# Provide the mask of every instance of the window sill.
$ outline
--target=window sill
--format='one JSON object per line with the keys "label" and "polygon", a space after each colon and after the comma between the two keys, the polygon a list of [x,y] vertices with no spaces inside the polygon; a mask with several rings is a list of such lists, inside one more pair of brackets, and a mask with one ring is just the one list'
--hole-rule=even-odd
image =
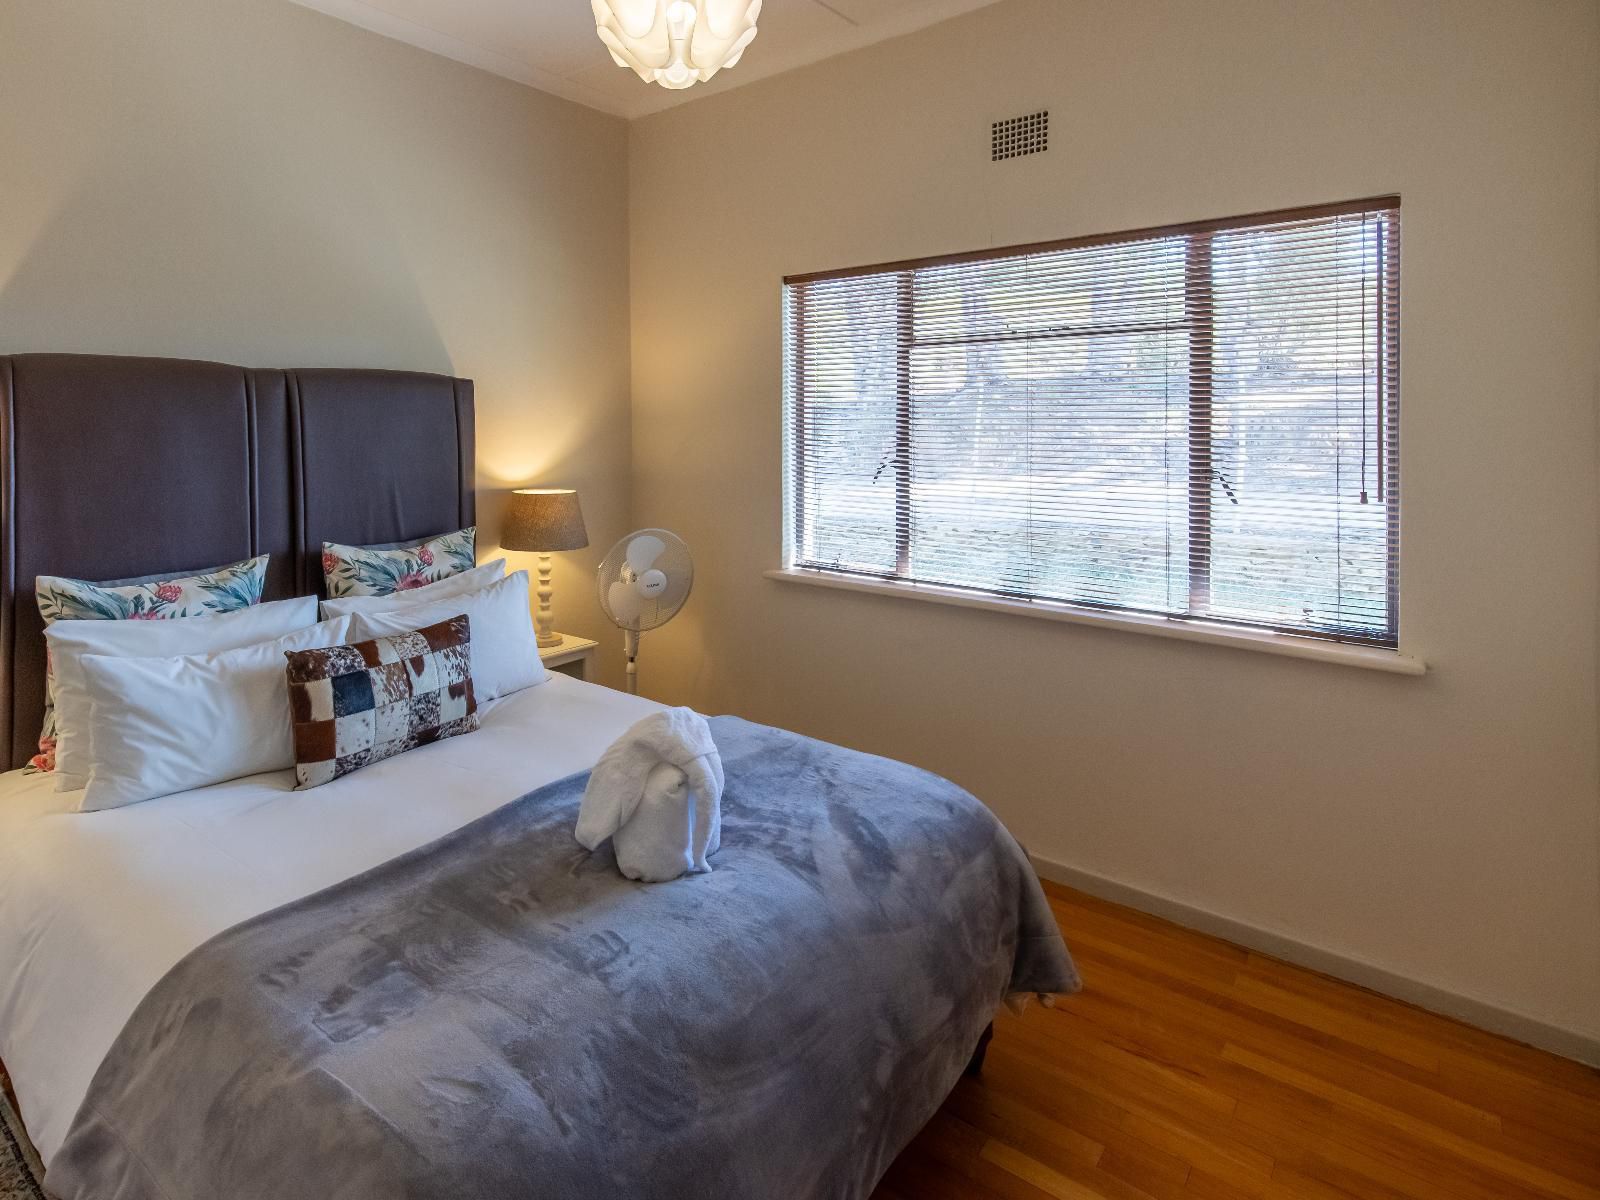
{"label": "window sill", "polygon": [[1328,642],[1282,634],[1141,615],[1103,612],[1062,603],[1004,599],[929,585],[867,579],[803,568],[766,570],[765,577],[783,582],[923,601],[1231,647],[1412,676],[1424,675],[1427,666],[1419,659],[1388,649]]}

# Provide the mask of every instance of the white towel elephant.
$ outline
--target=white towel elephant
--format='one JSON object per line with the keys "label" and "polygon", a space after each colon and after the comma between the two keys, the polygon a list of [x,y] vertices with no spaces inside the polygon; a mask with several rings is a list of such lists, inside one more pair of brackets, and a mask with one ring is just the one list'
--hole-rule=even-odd
{"label": "white towel elephant", "polygon": [[604,752],[591,773],[583,798],[574,836],[591,851],[611,837],[619,869],[628,878],[648,882],[666,882],[687,872],[710,872],[709,858],[720,846],[720,805],[724,784],[723,765],[705,719],[686,707],[656,713],[637,722]]}

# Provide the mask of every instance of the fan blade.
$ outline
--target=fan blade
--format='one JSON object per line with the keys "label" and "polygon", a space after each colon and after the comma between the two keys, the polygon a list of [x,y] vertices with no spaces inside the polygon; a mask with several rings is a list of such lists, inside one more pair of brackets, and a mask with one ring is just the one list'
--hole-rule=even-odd
{"label": "fan blade", "polygon": [[613,582],[608,589],[608,606],[615,621],[622,626],[636,625],[643,612],[645,600],[632,585],[621,582]]}
{"label": "fan blade", "polygon": [[663,540],[653,535],[645,535],[631,540],[626,553],[626,561],[635,572],[641,573],[648,569],[667,546]]}

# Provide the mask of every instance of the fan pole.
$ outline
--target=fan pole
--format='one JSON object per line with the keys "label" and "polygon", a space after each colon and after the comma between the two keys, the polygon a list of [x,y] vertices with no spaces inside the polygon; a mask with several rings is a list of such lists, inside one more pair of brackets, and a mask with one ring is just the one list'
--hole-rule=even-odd
{"label": "fan pole", "polygon": [[625,653],[627,658],[626,669],[626,689],[629,694],[637,694],[637,657],[639,648],[640,634],[638,630],[624,630],[624,637]]}

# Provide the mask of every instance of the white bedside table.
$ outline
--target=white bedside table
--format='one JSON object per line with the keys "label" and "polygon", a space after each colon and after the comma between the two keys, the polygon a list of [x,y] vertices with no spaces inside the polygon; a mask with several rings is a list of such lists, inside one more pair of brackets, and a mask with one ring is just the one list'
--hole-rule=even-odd
{"label": "white bedside table", "polygon": [[568,675],[586,682],[593,682],[593,662],[599,642],[561,633],[562,640],[559,645],[539,648],[540,658],[547,669]]}

